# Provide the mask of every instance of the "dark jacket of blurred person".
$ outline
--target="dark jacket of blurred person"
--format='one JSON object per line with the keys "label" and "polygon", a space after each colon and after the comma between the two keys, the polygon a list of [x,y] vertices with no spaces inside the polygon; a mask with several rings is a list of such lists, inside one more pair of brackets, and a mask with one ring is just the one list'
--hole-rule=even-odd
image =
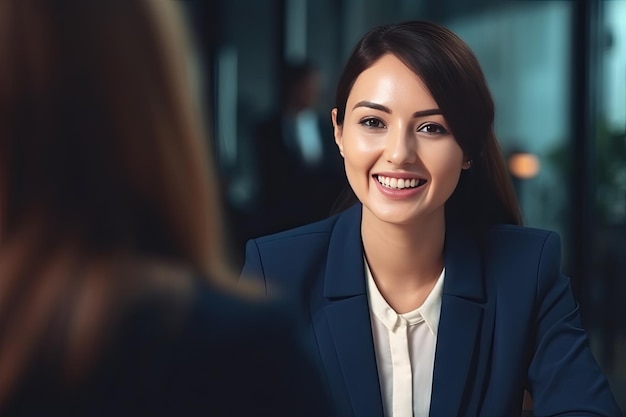
{"label": "dark jacket of blurred person", "polygon": [[255,153],[258,165],[258,199],[260,208],[257,214],[257,228],[253,227],[247,238],[278,231],[328,217],[335,201],[347,184],[343,170],[342,160],[337,154],[333,144],[332,125],[329,117],[321,118],[316,108],[321,91],[322,74],[315,64],[308,61],[298,63],[288,63],[283,70],[281,101],[281,107],[261,121],[256,128]]}
{"label": "dark jacket of blurred person", "polygon": [[174,2],[163,0],[0,0],[0,415],[95,416],[193,415],[214,416],[324,416],[330,413],[323,386],[302,352],[296,320],[289,317],[286,304],[258,301],[250,288],[247,295],[235,293],[222,245],[221,217],[216,199],[217,192],[199,118],[194,109],[185,64],[187,40]]}

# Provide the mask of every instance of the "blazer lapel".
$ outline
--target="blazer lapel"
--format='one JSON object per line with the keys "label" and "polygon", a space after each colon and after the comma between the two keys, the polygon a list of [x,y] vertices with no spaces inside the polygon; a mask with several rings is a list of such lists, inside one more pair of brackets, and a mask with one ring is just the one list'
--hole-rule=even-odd
{"label": "blazer lapel", "polygon": [[379,417],[383,415],[382,401],[380,391],[366,289],[363,254],[360,233],[361,205],[357,204],[347,211],[338,219],[330,238],[323,293],[328,302],[324,309],[335,349],[355,417]]}
{"label": "blazer lapel", "polygon": [[[445,417],[463,415],[469,412],[468,407],[470,399],[471,387],[481,382],[473,380],[479,355],[478,349],[484,313],[484,286],[482,276],[482,266],[480,253],[477,244],[464,234],[450,230],[446,233],[445,250],[445,266],[446,270],[435,358],[430,415],[434,417],[439,416]],[[478,407],[474,402],[471,408]]]}
{"label": "blazer lapel", "polygon": [[[485,300],[482,259],[477,244],[463,233],[450,229],[446,232],[445,257],[446,274],[444,284],[440,322],[438,332],[433,379],[430,415],[445,417],[463,415],[472,415],[478,413],[480,398],[473,398],[471,394],[480,392],[484,377],[484,360],[490,353],[483,349],[491,344],[489,335],[481,333],[485,318],[484,304]],[[355,417],[381,417],[383,413],[367,296],[362,245],[360,235],[361,205],[357,204],[340,216],[331,234],[322,292],[326,304],[323,308],[329,331],[323,331],[321,324],[317,324],[317,337],[323,339],[327,337],[333,340],[319,340],[322,344],[332,343],[337,358],[321,357],[326,366],[336,369],[338,363]]]}

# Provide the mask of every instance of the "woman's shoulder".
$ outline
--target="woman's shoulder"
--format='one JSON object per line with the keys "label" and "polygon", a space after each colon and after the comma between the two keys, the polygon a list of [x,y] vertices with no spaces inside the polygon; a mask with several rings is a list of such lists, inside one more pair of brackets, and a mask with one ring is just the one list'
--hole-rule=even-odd
{"label": "woman's shoulder", "polygon": [[327,234],[332,230],[333,226],[337,220],[338,216],[337,215],[314,222],[306,224],[282,231],[258,237],[253,239],[260,243],[282,240],[305,236],[320,234]]}
{"label": "woman's shoulder", "polygon": [[487,230],[487,234],[496,235],[500,234],[512,236],[521,235],[542,237],[551,234],[558,234],[557,232],[552,230],[541,228],[532,227],[510,224],[495,224],[490,226]]}
{"label": "woman's shoulder", "polygon": [[560,267],[562,247],[560,236],[557,232],[545,229],[505,224],[491,226],[485,234],[482,244],[483,257],[487,266],[495,268],[499,271],[506,271],[510,274],[516,274],[522,271],[533,270],[543,276],[557,276]]}
{"label": "woman's shoulder", "polygon": [[[129,392],[135,391],[138,397],[155,401],[162,410],[182,409],[197,412],[203,411],[211,415],[253,415],[258,407],[269,410],[258,415],[290,415],[283,410],[294,411],[296,416],[300,411],[297,398],[281,403],[272,390],[285,392],[299,373],[311,379],[304,388],[318,390],[315,371],[308,365],[301,341],[301,329],[297,314],[290,304],[281,300],[242,294],[234,289],[213,284],[211,279],[196,275],[190,296],[181,298],[179,294],[169,298],[162,295],[143,300],[127,318],[127,324],[115,352],[113,367],[123,370],[124,375],[134,380]],[[296,393],[304,404],[312,405],[309,396],[303,393]],[[153,398],[165,393],[168,398]]]}
{"label": "woman's shoulder", "polygon": [[281,332],[291,328],[296,325],[297,321],[294,314],[296,306],[284,299],[267,297],[255,294],[254,291],[247,293],[242,292],[240,287],[227,285],[225,286],[212,284],[203,278],[198,280],[190,312],[189,320],[195,325],[203,327],[207,330],[219,331],[226,333],[233,333],[238,338],[256,335],[270,331],[277,331]]}
{"label": "woman's shoulder", "polygon": [[[199,282],[184,330],[180,334],[181,343],[177,358],[177,368],[187,370],[187,378],[200,387],[211,386],[211,397],[214,404],[213,411],[221,409],[239,415],[264,410],[260,415],[327,415],[329,410],[320,376],[311,361],[304,343],[304,325],[294,303],[279,298],[244,295],[229,287],[224,288]],[[244,394],[244,404],[239,394]]]}
{"label": "woman's shoulder", "polygon": [[493,271],[496,276],[507,276],[506,281],[516,281],[521,284],[530,284],[531,281],[524,279],[510,279],[516,277],[536,275],[543,285],[548,285],[560,277],[561,253],[562,249],[560,236],[557,232],[545,229],[512,225],[494,225],[486,232],[483,247],[483,257],[486,267]]}
{"label": "woman's shoulder", "polygon": [[560,246],[560,236],[558,232],[551,230],[540,228],[531,227],[508,224],[496,224],[489,227],[485,234],[485,242],[488,247],[502,245],[506,247],[511,245],[534,246]]}
{"label": "woman's shoulder", "polygon": [[259,237],[253,240],[261,243],[294,238],[319,234],[330,234],[338,223],[351,223],[360,222],[361,210],[360,203],[338,213],[332,213],[329,217],[313,222],[275,233]]}
{"label": "woman's shoulder", "polygon": [[[25,379],[11,406],[9,415],[22,415],[21,410],[45,411],[48,415],[133,416],[203,415],[262,416],[313,415],[299,408],[298,400],[313,408],[313,401],[305,392],[312,389],[319,394],[315,371],[308,367],[300,341],[300,331],[296,316],[286,302],[249,296],[211,283],[211,279],[196,275],[188,276],[186,271],[170,276],[171,269],[149,281],[140,276],[134,277],[143,282],[141,293],[120,296],[126,300],[116,303],[115,318],[111,317],[105,338],[93,367],[78,385],[63,384],[58,364],[51,365],[44,357]],[[299,374],[312,377],[299,393],[292,393],[293,400],[281,402],[277,393],[286,391]],[[31,403],[32,396],[38,396],[39,404]],[[257,405],[268,410],[257,413]]]}
{"label": "woman's shoulder", "polygon": [[253,289],[246,291],[237,286],[236,278],[232,276],[232,284],[226,279],[209,277],[190,271],[183,271],[176,276],[172,275],[150,280],[141,294],[135,295],[122,319],[123,333],[131,336],[126,339],[128,343],[142,343],[153,338],[166,338],[184,340],[192,340],[194,344],[211,349],[220,348],[231,342],[238,343],[244,338],[248,338],[250,344],[257,334],[275,329],[284,333],[296,325],[293,314],[293,306],[286,300],[269,298],[257,295]]}

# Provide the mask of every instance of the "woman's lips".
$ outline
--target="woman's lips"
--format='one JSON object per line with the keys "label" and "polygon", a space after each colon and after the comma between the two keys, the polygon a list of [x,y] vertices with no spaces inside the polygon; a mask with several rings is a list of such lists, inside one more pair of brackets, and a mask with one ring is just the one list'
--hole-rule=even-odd
{"label": "woman's lips", "polygon": [[392,177],[380,175],[374,175],[374,179],[381,185],[386,188],[397,190],[410,189],[419,187],[426,183],[426,180],[422,178],[398,177]]}
{"label": "woman's lips", "polygon": [[427,181],[428,180],[421,178],[396,176],[392,177],[377,174],[372,176],[374,182],[380,193],[386,197],[395,200],[400,200],[410,198],[422,192]]}

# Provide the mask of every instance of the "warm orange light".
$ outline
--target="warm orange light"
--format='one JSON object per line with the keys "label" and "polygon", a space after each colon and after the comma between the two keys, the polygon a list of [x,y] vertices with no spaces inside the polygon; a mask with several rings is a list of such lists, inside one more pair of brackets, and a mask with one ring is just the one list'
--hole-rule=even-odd
{"label": "warm orange light", "polygon": [[538,158],[536,155],[529,153],[515,153],[509,157],[508,164],[510,173],[515,177],[521,179],[529,179],[535,177],[538,173],[540,169],[540,163]]}

